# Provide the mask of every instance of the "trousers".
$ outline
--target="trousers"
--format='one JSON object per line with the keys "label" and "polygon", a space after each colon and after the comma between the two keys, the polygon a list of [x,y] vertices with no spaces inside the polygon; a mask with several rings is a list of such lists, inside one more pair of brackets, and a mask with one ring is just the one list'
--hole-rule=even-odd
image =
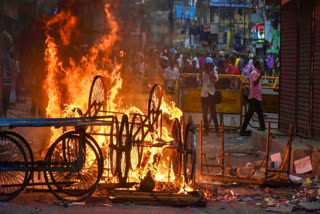
{"label": "trousers", "polygon": [[206,131],[209,131],[208,113],[209,108],[210,110],[212,120],[213,119],[215,127],[215,130],[218,131],[219,129],[219,127],[217,119],[216,108],[216,104],[214,100],[214,96],[210,94],[209,93],[208,97],[202,97],[201,99],[202,109],[203,115],[204,127]]}
{"label": "trousers", "polygon": [[247,114],[246,114],[244,122],[241,129],[242,131],[246,130],[249,123],[255,111],[258,115],[260,127],[261,129],[265,129],[265,123],[263,113],[261,106],[261,102],[258,100],[254,98],[248,100],[249,104],[249,106]]}

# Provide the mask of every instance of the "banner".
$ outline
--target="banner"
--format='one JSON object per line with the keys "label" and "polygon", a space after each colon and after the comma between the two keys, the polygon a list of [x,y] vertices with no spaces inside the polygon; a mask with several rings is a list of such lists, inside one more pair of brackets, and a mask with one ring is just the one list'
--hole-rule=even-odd
{"label": "banner", "polygon": [[195,17],[196,12],[196,8],[194,7],[177,6],[176,7],[176,18],[179,19],[194,19]]}
{"label": "banner", "polygon": [[238,1],[230,0],[210,0],[209,6],[213,6],[220,7],[218,6],[225,7],[249,7],[249,4],[248,0],[236,0]]}

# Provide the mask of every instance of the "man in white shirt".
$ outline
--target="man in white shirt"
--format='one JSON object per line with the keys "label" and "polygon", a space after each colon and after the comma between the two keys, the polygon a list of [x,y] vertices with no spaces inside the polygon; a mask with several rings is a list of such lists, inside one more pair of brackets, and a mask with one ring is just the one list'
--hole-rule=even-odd
{"label": "man in white shirt", "polygon": [[200,73],[201,96],[201,101],[203,114],[203,118],[205,130],[205,135],[207,135],[209,131],[208,115],[208,109],[210,109],[211,117],[213,119],[215,127],[215,131],[218,133],[219,129],[216,112],[216,104],[214,98],[214,97],[216,90],[215,86],[219,79],[219,78],[218,74],[216,70],[214,70],[213,59],[209,57],[205,59],[204,71]]}
{"label": "man in white shirt", "polygon": [[167,79],[173,79],[177,80],[179,77],[179,71],[178,69],[173,62],[171,62],[169,67],[165,69],[165,73],[164,77]]}
{"label": "man in white shirt", "polygon": [[175,91],[176,82],[172,80],[178,80],[179,76],[179,71],[178,69],[173,62],[171,62],[169,67],[165,69],[164,78],[166,79],[168,91]]}

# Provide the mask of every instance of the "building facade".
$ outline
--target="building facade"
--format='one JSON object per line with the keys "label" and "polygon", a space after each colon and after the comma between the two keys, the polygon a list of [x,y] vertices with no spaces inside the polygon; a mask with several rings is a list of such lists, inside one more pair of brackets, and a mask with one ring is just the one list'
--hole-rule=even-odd
{"label": "building facade", "polygon": [[214,43],[213,47],[219,50],[223,50],[229,52],[233,51],[246,53],[249,51],[257,55],[263,56],[270,47],[269,46],[272,41],[273,30],[278,30],[279,25],[277,19],[279,19],[280,13],[280,1],[278,0],[263,1],[259,0],[205,0],[198,3],[197,12],[198,23],[204,26],[204,31],[210,32],[211,43]]}

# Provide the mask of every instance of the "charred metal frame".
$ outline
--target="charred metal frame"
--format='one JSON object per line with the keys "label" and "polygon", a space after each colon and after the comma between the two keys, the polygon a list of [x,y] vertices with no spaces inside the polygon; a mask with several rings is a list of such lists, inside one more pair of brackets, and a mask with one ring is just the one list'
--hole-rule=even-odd
{"label": "charred metal frame", "polygon": [[[127,183],[129,169],[131,164],[130,153],[132,146],[149,147],[164,147],[176,150],[179,155],[179,174],[182,170],[182,164],[184,164],[184,174],[186,174],[186,159],[190,156],[192,159],[191,173],[188,179],[194,182],[195,172],[195,162],[196,158],[195,151],[195,129],[193,124],[189,123],[187,127],[191,124],[193,141],[191,143],[191,152],[186,148],[187,138],[182,137],[184,124],[182,124],[183,129],[181,129],[181,121],[184,117],[174,120],[179,136],[176,140],[178,145],[162,140],[162,111],[160,107],[162,98],[162,89],[160,85],[156,85],[152,88],[149,99],[148,108],[148,115],[135,114],[133,116],[140,119],[139,128],[133,133],[133,127],[136,121],[129,121],[128,115],[118,112],[109,112],[103,102],[92,99],[95,83],[100,80],[102,84],[106,84],[104,78],[100,76],[96,76],[93,82],[90,90],[88,111],[84,114],[78,109],[73,109],[73,113],[77,113],[79,117],[72,118],[28,119],[21,118],[13,119],[0,118],[0,127],[14,128],[15,127],[74,127],[74,131],[67,132],[64,128],[63,133],[50,147],[47,153],[44,161],[34,161],[33,154],[30,145],[23,137],[16,133],[7,131],[0,133],[0,146],[10,144],[16,146],[23,156],[23,160],[10,162],[10,159],[0,158],[0,169],[0,173],[10,172],[25,173],[23,181],[19,180],[17,184],[0,184],[0,188],[4,188],[17,187],[17,190],[8,193],[0,192],[0,201],[8,201],[16,197],[26,186],[47,185],[49,190],[60,200],[76,201],[83,200],[94,192],[102,176],[104,169],[104,160],[101,148],[92,136],[99,135],[114,138],[118,141],[114,144],[111,142],[108,149],[115,153],[116,157],[115,169],[107,169],[113,176],[117,176],[119,180],[119,184],[113,185],[118,188],[125,188],[131,185]],[[54,176],[55,173],[74,172],[79,172],[82,170],[86,160],[86,151],[87,147],[91,148],[94,154],[97,167],[97,173],[95,182],[84,189],[64,189],[64,186],[73,186],[77,181],[72,182],[57,180]],[[160,135],[161,145],[155,145],[145,144],[144,140],[149,133],[160,126]],[[97,126],[111,126],[111,133],[99,133],[91,128]],[[34,172],[44,172],[46,182],[34,182]],[[54,149],[59,149],[62,160],[58,161],[52,158]],[[158,103],[152,108],[153,97],[155,90],[158,90]],[[125,157],[125,172],[121,172],[121,158]],[[140,131],[141,137],[140,141],[135,141],[135,137]],[[117,115],[122,115],[121,126],[119,124]],[[70,139],[76,139],[76,144],[70,145]],[[0,149],[0,157],[4,152]],[[50,174],[50,179],[48,178],[46,173]],[[185,148],[181,145],[183,140]],[[58,142],[62,145],[58,148]],[[112,132],[114,127],[116,132]],[[110,161],[114,161],[111,156]],[[55,190],[51,186],[56,186]],[[106,93],[103,98],[106,99]],[[187,136],[188,130],[185,133]]]}
{"label": "charred metal frame", "polygon": [[[260,169],[262,165],[265,161],[265,173],[264,178],[260,180],[251,178],[249,178],[253,176],[248,176],[248,178],[241,178],[234,176],[225,176],[225,163],[224,140],[224,123],[221,124],[222,128],[222,133],[221,131],[220,135],[221,154],[220,154],[219,158],[221,158],[221,165],[205,164],[202,163],[202,156],[206,157],[205,153],[202,152],[202,121],[200,121],[200,150],[199,161],[200,175],[204,178],[220,181],[231,182],[246,183],[251,184],[268,185],[272,185],[276,186],[281,185],[288,185],[290,181],[289,176],[291,164],[291,154],[292,132],[292,126],[290,125],[288,138],[286,147],[284,153],[284,157],[280,165],[277,170],[268,169],[269,156],[269,149],[271,136],[270,131],[271,130],[270,123],[268,123],[268,127],[266,147],[266,153],[265,157],[263,161],[259,167]],[[216,167],[221,169],[222,175],[207,175],[202,173],[202,167]],[[281,179],[281,174],[283,173],[287,174],[285,179]],[[271,176],[269,174],[271,173],[275,173]]]}

